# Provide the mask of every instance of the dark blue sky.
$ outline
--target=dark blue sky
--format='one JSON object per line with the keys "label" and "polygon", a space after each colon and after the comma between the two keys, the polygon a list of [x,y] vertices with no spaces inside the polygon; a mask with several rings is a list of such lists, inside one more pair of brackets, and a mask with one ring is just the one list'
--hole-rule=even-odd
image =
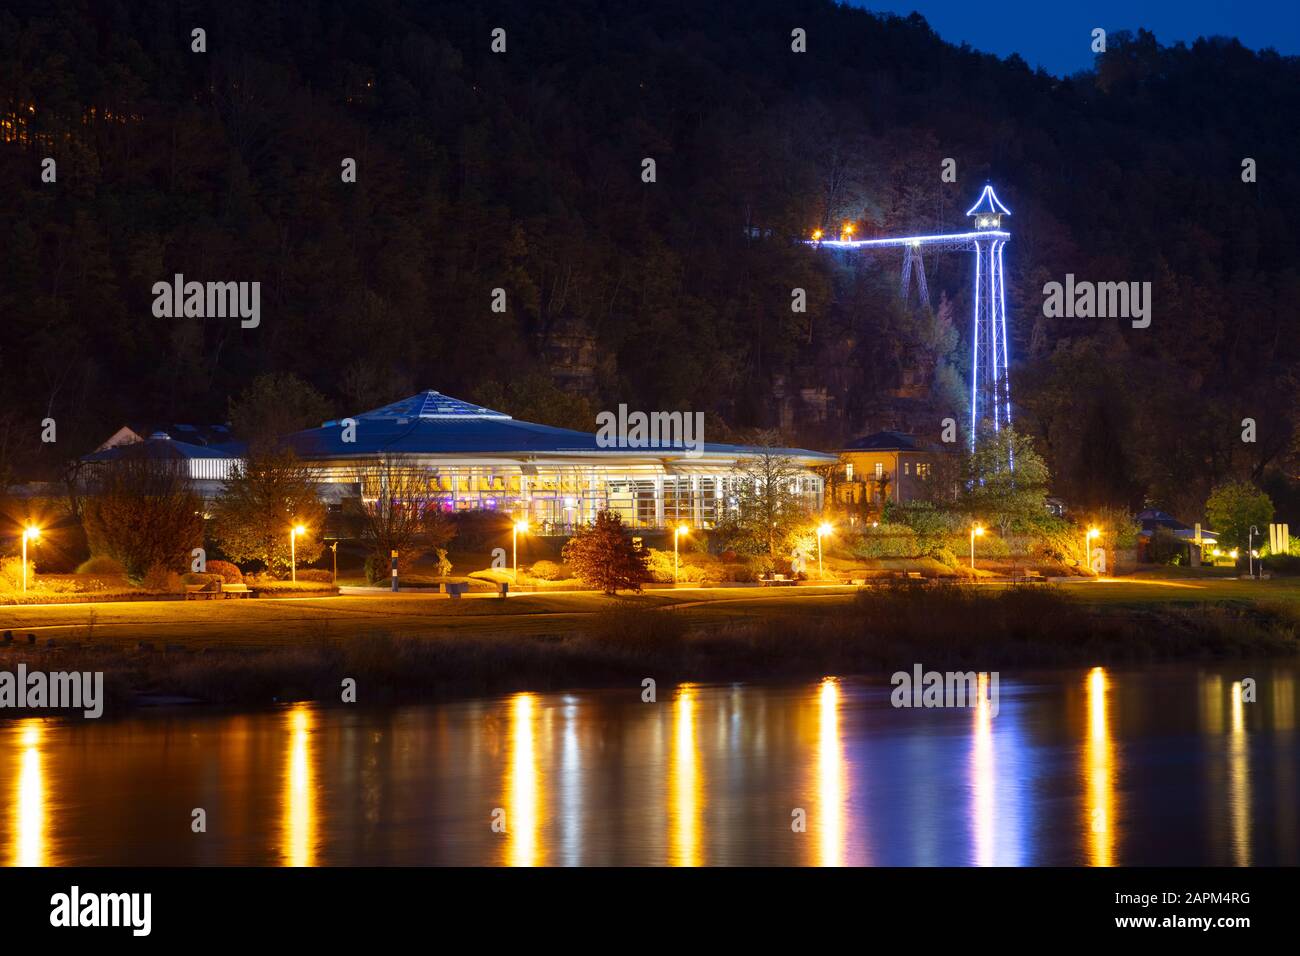
{"label": "dark blue sky", "polygon": [[849,0],[854,6],[906,16],[914,11],[921,13],[940,37],[954,44],[968,43],[975,49],[1005,57],[1016,51],[1033,67],[1041,66],[1053,74],[1064,75],[1092,67],[1091,32],[1095,26],[1111,32],[1142,27],[1152,31],[1163,46],[1182,40],[1189,44],[1199,36],[1234,36],[1251,49],[1270,47],[1285,55],[1300,55],[1300,2],[1289,0],[1049,0]]}

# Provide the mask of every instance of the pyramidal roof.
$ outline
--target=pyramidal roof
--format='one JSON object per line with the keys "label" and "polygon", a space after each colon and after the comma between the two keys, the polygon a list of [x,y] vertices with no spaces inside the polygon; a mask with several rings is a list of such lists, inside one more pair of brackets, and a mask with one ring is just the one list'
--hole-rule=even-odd
{"label": "pyramidal roof", "polygon": [[967,216],[983,214],[998,214],[1011,215],[1010,210],[1005,207],[996,196],[990,184],[986,184],[983,191],[977,201],[967,212]]}
{"label": "pyramidal roof", "polygon": [[457,419],[492,420],[510,420],[512,416],[446,395],[434,390],[425,390],[417,394],[382,407],[357,415],[357,419],[376,420],[430,419],[453,420]]}

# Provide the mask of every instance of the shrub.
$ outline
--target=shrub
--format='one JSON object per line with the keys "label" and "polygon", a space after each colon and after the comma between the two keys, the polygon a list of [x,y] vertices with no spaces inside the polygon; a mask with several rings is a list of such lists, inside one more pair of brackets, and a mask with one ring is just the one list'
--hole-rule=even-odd
{"label": "shrub", "polygon": [[[0,559],[0,589],[8,591],[20,591],[22,587],[22,558],[17,556]],[[29,559],[27,571],[28,588],[32,587],[35,576],[35,562]]]}
{"label": "shrub", "polygon": [[367,583],[373,586],[391,578],[391,564],[390,559],[378,554],[373,553],[366,556],[364,567],[364,575]]}
{"label": "shrub", "polygon": [[296,577],[299,582],[317,582],[332,583],[333,578],[331,572],[323,569],[301,569],[296,572]]}
{"label": "shrub", "polygon": [[1265,568],[1271,572],[1283,575],[1293,575],[1300,574],[1300,556],[1292,554],[1279,554],[1264,558],[1262,562]]}
{"label": "shrub", "polygon": [[[668,583],[673,582],[674,559],[671,552],[649,549],[648,554],[651,580],[661,583]],[[681,582],[699,582],[705,578],[705,568],[687,564],[679,555],[677,580]]]}
{"label": "shrub", "polygon": [[121,575],[125,573],[125,569],[121,563],[107,555],[101,554],[92,556],[75,568],[77,574],[113,575]]}
{"label": "shrub", "polygon": [[208,560],[206,564],[207,573],[219,575],[223,582],[227,584],[238,584],[243,582],[243,574],[237,566],[227,561],[221,560]]}
{"label": "shrub", "polygon": [[917,534],[907,525],[883,523],[877,527],[863,529],[860,540],[853,548],[856,557],[865,558],[914,557],[919,554]]}
{"label": "shrub", "polygon": [[189,572],[180,576],[180,582],[185,585],[208,584],[215,584],[223,582],[223,577],[219,573],[211,572]]}
{"label": "shrub", "polygon": [[532,565],[528,572],[529,576],[545,581],[557,581],[572,577],[570,570],[560,563],[547,560],[539,560]]}
{"label": "shrub", "polygon": [[145,590],[163,592],[175,592],[181,590],[182,579],[178,574],[162,564],[155,564],[150,567],[142,577],[140,584]]}

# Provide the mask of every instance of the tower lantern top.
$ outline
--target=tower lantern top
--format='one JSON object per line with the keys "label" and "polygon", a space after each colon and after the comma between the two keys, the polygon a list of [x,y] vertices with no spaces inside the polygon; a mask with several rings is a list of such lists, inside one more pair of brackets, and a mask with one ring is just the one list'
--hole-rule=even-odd
{"label": "tower lantern top", "polygon": [[1010,210],[1005,207],[997,197],[991,185],[987,184],[975,203],[965,214],[973,219],[976,230],[1000,229],[1002,216],[1011,216]]}

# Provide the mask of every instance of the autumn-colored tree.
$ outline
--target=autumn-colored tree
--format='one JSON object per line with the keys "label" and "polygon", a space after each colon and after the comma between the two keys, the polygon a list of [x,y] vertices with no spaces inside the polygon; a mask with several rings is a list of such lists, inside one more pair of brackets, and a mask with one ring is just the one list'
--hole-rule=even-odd
{"label": "autumn-colored tree", "polygon": [[619,590],[640,591],[642,583],[650,580],[647,552],[634,544],[620,516],[611,511],[602,511],[597,514],[595,521],[579,530],[563,547],[563,559],[584,584],[599,589],[607,595],[613,595]]}
{"label": "autumn-colored tree", "polygon": [[[309,469],[290,452],[269,452],[250,455],[247,461],[234,467],[214,508],[212,536],[223,553],[235,562],[259,562],[268,569],[278,573],[287,570],[293,553],[299,566],[318,560],[323,550],[322,533],[326,509],[317,496],[317,482]],[[290,545],[290,532],[298,524],[306,530]]]}
{"label": "autumn-colored tree", "polygon": [[140,582],[151,569],[158,568],[180,572],[189,568],[192,550],[203,543],[203,502],[189,481],[185,459],[161,457],[154,449],[141,444],[125,447],[117,460],[96,465],[88,478],[81,504],[82,523],[92,555],[105,555],[121,563],[131,581]]}

